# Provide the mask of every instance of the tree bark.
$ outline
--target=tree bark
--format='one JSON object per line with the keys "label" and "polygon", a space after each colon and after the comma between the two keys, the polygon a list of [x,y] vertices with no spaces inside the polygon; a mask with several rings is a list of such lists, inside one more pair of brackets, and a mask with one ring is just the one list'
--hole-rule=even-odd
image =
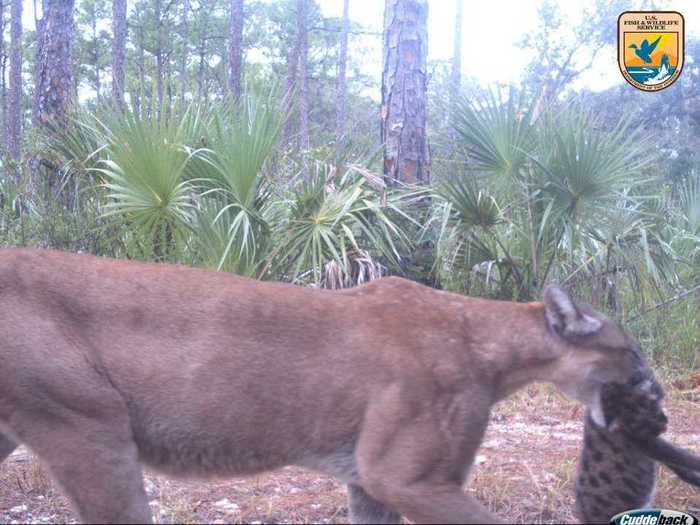
{"label": "tree bark", "polygon": [[[12,0],[11,11],[11,38],[10,49],[9,104],[7,120],[7,141],[9,154],[17,164],[21,158],[22,126],[22,79],[21,75],[22,67],[22,12],[23,4],[22,0]],[[20,171],[15,169],[15,178],[19,183]]]}
{"label": "tree bark", "polygon": [[189,53],[189,26],[188,21],[190,10],[190,0],[184,0],[183,5],[183,29],[182,34],[183,42],[183,46],[181,58],[180,73],[180,98],[184,101],[186,97],[187,87],[187,69]]}
{"label": "tree bark", "polygon": [[148,109],[147,102],[147,95],[145,75],[145,52],[144,48],[145,44],[145,38],[142,24],[139,24],[137,31],[137,41],[136,45],[138,50],[138,74],[139,84],[138,95],[135,100],[135,109],[138,115],[142,115],[146,113]]}
{"label": "tree bark", "polygon": [[91,20],[92,24],[93,40],[93,47],[92,52],[95,71],[95,77],[94,88],[96,92],[96,97],[98,104],[101,97],[101,83],[100,78],[101,70],[100,65],[99,42],[99,37],[97,25],[97,13],[94,13]]}
{"label": "tree bark", "polygon": [[229,88],[233,96],[237,99],[241,96],[242,59],[243,57],[242,41],[244,20],[243,5],[243,0],[231,0],[230,5],[230,22],[229,26],[230,30],[229,39]]}
{"label": "tree bark", "polygon": [[46,125],[52,122],[57,124],[64,120],[71,104],[73,74],[71,57],[74,37],[74,25],[73,16],[74,0],[49,0],[45,3],[47,8],[43,13],[40,39],[35,96],[35,120],[38,124]]}
{"label": "tree bark", "polygon": [[7,127],[7,85],[5,80],[6,74],[7,55],[6,51],[4,33],[5,35],[5,3],[0,0],[0,92],[2,116],[0,131],[0,143],[6,145]]}
{"label": "tree bark", "polygon": [[[286,92],[285,97],[287,101],[287,107],[284,109],[291,114],[293,108],[292,104],[293,100],[292,95],[297,87],[297,76],[299,60],[299,38],[295,35],[294,40],[294,44],[289,48],[289,52],[287,56],[287,69]],[[291,141],[292,136],[296,131],[296,127],[292,115],[289,113],[284,129],[284,134],[283,142],[288,145]]]}
{"label": "tree bark", "polygon": [[[199,60],[197,77],[198,93],[198,97],[207,101],[209,97],[209,84],[207,76],[208,34],[204,31],[199,32],[200,37],[197,46],[197,52]],[[200,8],[202,17],[200,22],[204,27],[208,27],[210,23],[212,8],[204,2],[200,2]]]}
{"label": "tree bark", "polygon": [[113,0],[112,7],[113,11],[112,72],[113,79],[112,84],[112,91],[115,101],[119,107],[124,107],[125,71],[126,41],[127,35],[127,4],[126,0]]}
{"label": "tree bark", "polygon": [[297,37],[299,41],[299,61],[297,74],[299,79],[299,114],[300,136],[300,145],[303,151],[308,151],[310,148],[309,113],[309,95],[307,65],[308,65],[308,37],[307,26],[308,0],[297,0]]}
{"label": "tree bark", "polygon": [[341,31],[336,94],[337,105],[336,110],[336,131],[335,135],[336,149],[336,158],[338,159],[342,151],[344,141],[347,101],[347,82],[346,78],[349,26],[349,0],[343,0],[343,15]]}
{"label": "tree bark", "polygon": [[167,95],[168,102],[165,109],[167,117],[170,115],[174,104],[174,93],[172,77],[172,70],[173,66],[169,60],[165,60],[165,88]]}
{"label": "tree bark", "polygon": [[163,104],[164,89],[163,82],[163,59],[162,32],[162,0],[155,0],[156,42],[155,47],[156,69],[156,80],[157,108],[158,116],[160,116]]}
{"label": "tree bark", "polygon": [[[34,72],[35,88],[38,84],[39,75],[41,63],[40,58],[43,53],[42,48],[44,40],[43,33],[46,20],[46,14],[48,10],[48,0],[41,0],[42,9],[41,7],[42,18],[37,18],[37,9],[36,0],[33,0],[33,8],[35,22],[36,34],[36,44],[34,66]],[[36,89],[32,101],[32,118],[35,122],[38,114],[38,99]]]}
{"label": "tree bark", "polygon": [[384,177],[390,185],[399,181],[407,183],[430,182],[430,156],[426,132],[427,120],[427,26],[428,6],[426,0],[385,0],[384,25],[384,45],[381,110],[381,136],[384,147]]}
{"label": "tree bark", "polygon": [[449,135],[449,156],[453,156],[456,146],[456,133],[452,124],[454,117],[454,113],[461,87],[461,59],[462,35],[463,0],[455,0],[455,18],[453,48],[453,54],[451,66],[450,85],[450,118],[451,122],[448,133]]}

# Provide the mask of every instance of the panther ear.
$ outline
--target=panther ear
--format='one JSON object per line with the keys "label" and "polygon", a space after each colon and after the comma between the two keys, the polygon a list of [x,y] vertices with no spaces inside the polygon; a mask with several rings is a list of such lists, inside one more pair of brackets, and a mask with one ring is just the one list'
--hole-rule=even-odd
{"label": "panther ear", "polygon": [[570,337],[577,337],[589,335],[596,332],[601,328],[602,324],[598,319],[582,313],[580,311],[567,293],[559,287],[553,286],[548,286],[544,292],[545,315],[546,321],[551,329],[556,333],[565,338]]}

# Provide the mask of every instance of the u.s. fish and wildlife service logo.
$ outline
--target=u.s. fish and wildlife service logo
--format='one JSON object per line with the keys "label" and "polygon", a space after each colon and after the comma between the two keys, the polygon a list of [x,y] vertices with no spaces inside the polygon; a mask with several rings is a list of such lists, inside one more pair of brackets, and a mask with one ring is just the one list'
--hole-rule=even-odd
{"label": "u.s. fish and wildlife service logo", "polygon": [[681,73],[684,60],[684,17],[676,11],[628,11],[621,14],[618,19],[618,63],[623,76],[632,86],[644,91],[657,91],[667,88],[677,80]]}

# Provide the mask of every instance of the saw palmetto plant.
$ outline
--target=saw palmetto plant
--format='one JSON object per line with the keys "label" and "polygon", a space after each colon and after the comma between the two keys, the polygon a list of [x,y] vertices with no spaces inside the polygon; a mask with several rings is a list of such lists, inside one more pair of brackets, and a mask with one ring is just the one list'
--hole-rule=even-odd
{"label": "saw palmetto plant", "polygon": [[[292,281],[307,282],[319,284],[324,280],[324,269],[329,268],[343,277],[334,277],[334,282],[341,283],[347,282],[346,277],[355,273],[360,276],[380,274],[378,261],[369,263],[369,250],[387,264],[397,268],[400,264],[400,250],[408,245],[409,238],[396,223],[395,217],[405,216],[400,204],[401,195],[387,194],[380,179],[361,167],[346,166],[340,173],[328,163],[317,163],[308,179],[301,183],[285,206],[287,211],[277,227],[277,246],[274,251],[273,263],[286,268]],[[352,270],[359,264],[371,269],[367,272]]]}
{"label": "saw palmetto plant", "polygon": [[461,150],[467,152],[466,169],[447,178],[434,190],[435,208],[429,227],[438,230],[436,270],[455,286],[468,289],[477,285],[496,295],[524,299],[535,297],[545,281],[609,276],[612,261],[622,260],[629,271],[618,273],[636,279],[644,279],[657,286],[674,278],[667,262],[674,257],[673,251],[654,224],[654,213],[643,190],[652,183],[644,171],[653,159],[653,151],[647,138],[624,119],[606,128],[595,116],[574,105],[555,111],[535,112],[535,102],[511,91],[506,98],[491,94],[478,101],[460,100],[455,109],[455,128]]}
{"label": "saw palmetto plant", "polygon": [[[207,239],[218,239],[215,244],[206,248],[211,264],[213,254],[218,252],[218,260],[214,267],[220,269],[226,267],[238,273],[251,276],[256,274],[268,254],[271,230],[266,218],[270,202],[269,182],[266,169],[275,149],[286,115],[279,109],[274,90],[261,94],[252,93],[236,101],[227,101],[211,112],[204,141],[206,145],[195,152],[188,168],[188,173],[201,190],[201,199],[210,201],[205,206],[205,213],[199,215],[199,222],[206,216],[210,218],[209,233],[225,230],[225,239],[218,235]],[[214,205],[219,207],[213,216],[211,210]]]}
{"label": "saw palmetto plant", "polygon": [[91,170],[100,176],[106,193],[105,216],[115,217],[133,230],[131,246],[138,246],[145,256],[154,256],[159,259],[172,259],[183,249],[189,235],[193,209],[192,196],[194,189],[184,175],[192,153],[186,145],[194,141],[204,121],[204,111],[192,106],[160,112],[157,107],[145,112],[137,112],[133,108],[113,109],[91,117],[91,126],[103,144],[99,162]]}

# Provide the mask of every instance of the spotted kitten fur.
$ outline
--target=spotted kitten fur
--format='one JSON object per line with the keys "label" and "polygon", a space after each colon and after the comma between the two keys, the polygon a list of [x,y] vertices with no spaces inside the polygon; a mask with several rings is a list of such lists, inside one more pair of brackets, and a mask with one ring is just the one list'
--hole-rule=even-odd
{"label": "spotted kitten fur", "polygon": [[658,467],[656,462],[640,450],[632,441],[630,437],[654,439],[666,429],[667,419],[661,407],[664,392],[649,369],[625,385],[611,384],[605,386],[602,393],[602,404],[607,427],[602,427],[595,423],[590,413],[586,413],[584,427],[584,444],[580,458],[576,486],[577,511],[583,523],[609,523],[612,516],[629,509],[648,507],[653,504]]}

